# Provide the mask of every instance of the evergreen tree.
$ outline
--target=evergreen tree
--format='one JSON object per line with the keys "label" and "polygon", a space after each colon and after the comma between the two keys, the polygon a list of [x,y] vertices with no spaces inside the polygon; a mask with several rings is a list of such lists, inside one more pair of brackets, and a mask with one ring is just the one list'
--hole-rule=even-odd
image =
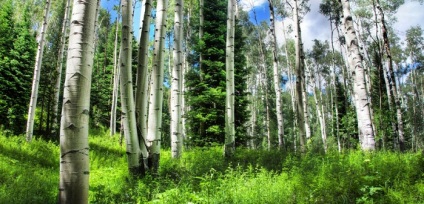
{"label": "evergreen tree", "polygon": [[[225,50],[226,23],[227,17],[226,11],[227,2],[222,0],[214,2],[204,1],[204,22],[203,29],[204,33],[202,39],[198,39],[198,33],[193,34],[192,41],[195,45],[194,50],[190,57],[190,61],[192,68],[186,76],[187,92],[187,104],[191,107],[187,114],[187,133],[189,141],[193,144],[201,146],[224,142],[225,128]],[[236,21],[235,44],[235,109],[236,143],[240,143],[240,139],[245,135],[246,129],[242,127],[246,122],[248,118],[247,105],[246,82],[247,72],[245,65],[245,58],[243,52],[244,43],[240,25]],[[199,53],[202,53],[203,61],[199,62]]]}

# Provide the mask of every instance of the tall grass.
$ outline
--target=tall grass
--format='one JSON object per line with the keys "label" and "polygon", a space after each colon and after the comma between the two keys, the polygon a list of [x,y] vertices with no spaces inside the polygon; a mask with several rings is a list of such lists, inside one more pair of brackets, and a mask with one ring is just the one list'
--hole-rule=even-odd
{"label": "tall grass", "polygon": [[[125,151],[125,146],[120,146],[117,137],[110,137],[104,130],[90,133],[90,203],[290,203],[424,203],[424,161],[422,153],[408,153],[386,152],[364,153],[360,151],[354,151],[343,153],[331,152],[326,155],[310,153],[302,156],[275,151],[256,151],[239,148],[234,158],[226,161],[222,156],[222,147],[202,148],[195,148],[185,152],[180,160],[173,160],[169,150],[162,151],[159,174],[155,176],[148,175],[143,179],[135,180],[128,176]],[[23,136],[8,136],[0,135],[0,203],[55,203],[57,199],[59,164],[59,149],[58,144],[37,139],[27,144]]]}

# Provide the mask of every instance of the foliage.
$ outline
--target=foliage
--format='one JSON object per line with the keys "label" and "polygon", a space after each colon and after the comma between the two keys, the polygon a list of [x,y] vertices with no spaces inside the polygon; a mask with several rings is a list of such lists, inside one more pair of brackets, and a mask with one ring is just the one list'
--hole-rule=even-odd
{"label": "foliage", "polygon": [[36,44],[34,36],[30,26],[30,12],[28,6],[23,10],[22,19],[18,20],[12,18],[14,14],[14,9],[12,5],[12,1],[4,1],[0,3],[1,10],[0,11],[0,90],[0,115],[3,115],[0,119],[0,129],[4,129],[16,134],[22,133],[26,120],[25,118],[29,100],[31,88],[32,73],[34,68]]}
{"label": "foliage", "polygon": [[[204,34],[202,39],[198,39],[198,33],[194,33],[192,41],[194,50],[190,57],[191,70],[186,76],[186,83],[188,88],[187,95],[187,105],[191,106],[187,114],[187,133],[189,140],[192,144],[203,146],[224,142],[225,112],[225,55],[226,15],[226,2],[222,1],[210,2],[205,0],[204,11]],[[247,110],[246,87],[246,79],[248,71],[245,67],[244,44],[244,38],[242,35],[240,24],[236,26],[235,47],[235,89],[236,93],[235,100],[236,135],[238,140],[242,138],[245,133],[244,125],[247,119],[248,114]],[[201,52],[203,59],[200,63],[199,56]]]}
{"label": "foliage", "polygon": [[[269,151],[238,149],[234,158],[227,160],[223,157],[221,147],[203,148],[196,148],[186,151],[180,160],[172,160],[170,150],[163,150],[158,176],[149,175],[139,180],[133,180],[127,172],[125,148],[118,143],[119,137],[110,137],[107,130],[91,131],[90,138],[90,203],[262,203],[420,203],[424,198],[424,160],[421,153],[403,153],[384,151],[369,153],[358,151],[348,151],[344,153],[330,152],[325,155],[310,152],[304,155],[288,154],[278,151]],[[7,136],[0,134],[0,203],[55,203],[57,196],[59,157],[59,149],[58,144],[35,138],[32,143],[26,143],[23,136]]]}

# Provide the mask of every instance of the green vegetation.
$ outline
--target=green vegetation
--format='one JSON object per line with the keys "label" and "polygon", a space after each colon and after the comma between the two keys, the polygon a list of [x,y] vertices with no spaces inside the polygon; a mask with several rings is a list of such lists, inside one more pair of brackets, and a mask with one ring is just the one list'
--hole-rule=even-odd
{"label": "green vegetation", "polygon": [[[403,153],[383,151],[368,153],[353,151],[342,153],[332,152],[326,155],[308,154],[302,156],[276,151],[269,151],[238,149],[234,158],[227,160],[223,159],[221,147],[188,149],[180,160],[172,160],[168,149],[163,151],[158,176],[148,176],[139,180],[130,179],[127,170],[125,147],[120,145],[118,136],[109,137],[107,131],[92,132],[90,139],[90,203],[261,203],[420,203],[424,198],[424,160],[421,153]],[[57,143],[44,141],[37,138],[31,143],[26,143],[23,136],[6,136],[2,134],[0,138],[0,203],[55,203],[57,198],[59,163],[59,147]]]}

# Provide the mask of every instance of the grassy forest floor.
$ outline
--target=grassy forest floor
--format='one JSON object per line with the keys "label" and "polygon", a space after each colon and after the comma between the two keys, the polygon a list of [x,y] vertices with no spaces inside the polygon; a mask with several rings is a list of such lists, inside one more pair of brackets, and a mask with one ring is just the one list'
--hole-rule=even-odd
{"label": "grassy forest floor", "polygon": [[[180,160],[175,161],[170,158],[170,150],[162,151],[159,173],[156,177],[148,176],[139,180],[134,180],[128,175],[125,151],[125,145],[120,146],[118,137],[110,137],[105,131],[90,134],[90,203],[250,203],[254,204],[259,203],[424,203],[424,159],[422,153],[405,153],[387,152],[363,153],[359,151],[352,151],[341,154],[334,152],[324,155],[309,153],[302,156],[273,151],[238,149],[235,157],[230,160],[224,160],[221,147],[203,148],[196,148],[186,151]],[[31,143],[27,143],[22,136],[7,137],[0,134],[0,203],[56,203],[59,178],[59,148],[57,143],[36,139]]]}

